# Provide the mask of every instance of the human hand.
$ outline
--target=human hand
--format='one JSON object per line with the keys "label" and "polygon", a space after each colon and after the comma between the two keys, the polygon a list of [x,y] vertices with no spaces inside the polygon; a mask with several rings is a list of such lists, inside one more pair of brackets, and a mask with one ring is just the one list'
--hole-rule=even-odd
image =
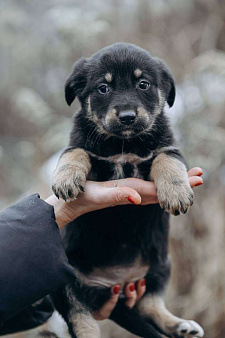
{"label": "human hand", "polygon": [[[140,279],[136,284],[136,286],[134,283],[130,283],[126,284],[124,291],[127,298],[126,303],[127,307],[132,308],[136,303],[144,294],[146,290],[145,281],[145,279]],[[97,320],[101,320],[108,319],[111,313],[115,307],[117,303],[119,298],[120,287],[121,286],[117,285],[111,288],[111,292],[112,294],[110,298],[101,308],[97,310],[92,314],[95,319]]]}
{"label": "human hand", "polygon": [[[52,195],[45,200],[48,203],[54,206],[57,225],[61,228],[79,216],[88,212],[118,205],[123,205],[132,203],[144,205],[149,204],[154,204],[158,203],[157,195],[155,186],[153,182],[145,181],[134,178],[128,178],[124,179],[102,182],[87,181],[85,187],[85,192],[78,195],[77,199],[67,202],[61,199],[58,200],[56,196]],[[197,167],[189,170],[188,174],[189,176],[189,181],[192,188],[196,186],[200,185],[204,182],[201,177],[202,173],[202,169]]]}

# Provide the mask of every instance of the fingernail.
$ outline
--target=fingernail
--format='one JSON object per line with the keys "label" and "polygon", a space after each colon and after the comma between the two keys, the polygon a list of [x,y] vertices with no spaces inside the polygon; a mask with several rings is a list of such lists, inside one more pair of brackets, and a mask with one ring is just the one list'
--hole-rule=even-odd
{"label": "fingernail", "polygon": [[129,288],[132,293],[135,289],[135,285],[133,284],[131,284]]}
{"label": "fingernail", "polygon": [[200,182],[195,185],[195,186],[199,186],[203,184],[203,182]]}
{"label": "fingernail", "polygon": [[120,286],[115,286],[113,289],[113,293],[117,295],[118,293],[119,295],[120,290]]}
{"label": "fingernail", "polygon": [[132,197],[130,196],[129,195],[128,200],[129,202],[135,205],[136,205],[136,204]]}
{"label": "fingernail", "polygon": [[142,287],[146,285],[145,279],[144,278],[141,282],[141,285]]}

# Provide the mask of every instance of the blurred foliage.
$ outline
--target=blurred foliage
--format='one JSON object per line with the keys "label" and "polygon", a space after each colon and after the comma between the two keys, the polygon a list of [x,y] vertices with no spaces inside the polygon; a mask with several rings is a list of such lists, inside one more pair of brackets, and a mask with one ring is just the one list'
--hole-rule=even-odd
{"label": "blurred foliage", "polygon": [[196,190],[195,203],[188,215],[173,218],[171,228],[171,252],[174,263],[172,277],[168,294],[168,306],[177,315],[197,320],[205,329],[207,338],[225,338],[225,244],[224,210],[225,202],[225,113],[225,4],[224,0],[111,0],[107,1],[99,0],[50,0],[46,1],[14,0],[2,0],[0,4],[0,42],[1,46],[0,81],[0,210],[23,196],[38,190],[45,198],[50,191],[50,182],[51,172],[56,160],[54,154],[68,143],[72,112],[79,107],[77,101],[71,109],[67,107],[64,98],[64,83],[74,61],[83,56],[89,56],[101,48],[114,42],[122,41],[134,43],[148,50],[154,55],[164,59],[173,73],[177,83],[177,96],[175,105],[168,112],[178,140],[190,166],[201,166],[204,170],[204,185]]}

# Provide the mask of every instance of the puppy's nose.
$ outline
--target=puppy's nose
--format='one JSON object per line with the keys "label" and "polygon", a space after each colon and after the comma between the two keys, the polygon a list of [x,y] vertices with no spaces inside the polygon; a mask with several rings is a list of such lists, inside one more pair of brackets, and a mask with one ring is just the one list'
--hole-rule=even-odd
{"label": "puppy's nose", "polygon": [[133,111],[124,111],[120,112],[118,116],[120,121],[122,124],[127,125],[133,124],[136,118],[136,113]]}

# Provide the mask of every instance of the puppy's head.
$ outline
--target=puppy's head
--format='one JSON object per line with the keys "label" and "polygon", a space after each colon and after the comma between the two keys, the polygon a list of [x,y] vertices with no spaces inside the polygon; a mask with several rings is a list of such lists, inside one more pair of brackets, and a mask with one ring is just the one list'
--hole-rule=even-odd
{"label": "puppy's head", "polygon": [[75,65],[72,73],[66,82],[65,91],[66,101],[70,105],[77,95],[81,103],[86,118],[92,121],[96,126],[100,132],[119,137],[124,137],[129,138],[150,131],[156,118],[163,111],[166,100],[171,108],[175,99],[175,88],[173,79],[170,73],[162,61],[153,57],[146,51],[134,45],[128,44],[118,43],[103,49],[88,59],[82,58]]}

